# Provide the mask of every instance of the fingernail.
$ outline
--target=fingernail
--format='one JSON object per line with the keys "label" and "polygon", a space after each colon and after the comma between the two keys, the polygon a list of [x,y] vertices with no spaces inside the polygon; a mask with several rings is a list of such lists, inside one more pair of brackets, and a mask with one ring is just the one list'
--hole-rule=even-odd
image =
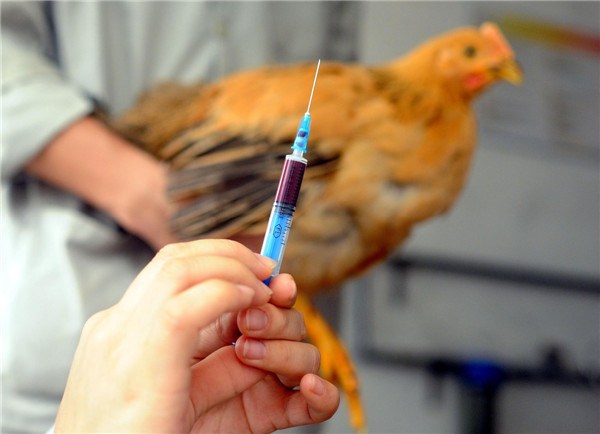
{"label": "fingernail", "polygon": [[255,290],[249,286],[238,284],[237,286],[238,288],[241,292],[250,296],[253,297],[255,293]]}
{"label": "fingernail", "polygon": [[276,261],[268,257],[255,253],[255,254],[260,261],[270,269],[273,270],[275,267],[277,263]]}
{"label": "fingernail", "polygon": [[324,393],[324,387],[323,382],[317,375],[313,375],[313,380],[311,390],[317,395],[323,395]]}
{"label": "fingernail", "polygon": [[267,294],[269,298],[270,299],[273,293],[273,292],[267,285],[263,284],[263,288]]}
{"label": "fingernail", "polygon": [[293,287],[293,292],[291,302],[292,307],[295,303],[297,298],[297,287],[296,283],[294,279],[292,279]]}
{"label": "fingernail", "polygon": [[243,353],[243,357],[249,359],[253,359],[255,360],[264,358],[266,352],[266,348],[262,342],[254,340],[246,339],[244,342]]}
{"label": "fingernail", "polygon": [[263,310],[257,309],[251,309],[246,312],[246,325],[249,330],[260,330],[265,328],[267,324],[268,320],[267,316]]}

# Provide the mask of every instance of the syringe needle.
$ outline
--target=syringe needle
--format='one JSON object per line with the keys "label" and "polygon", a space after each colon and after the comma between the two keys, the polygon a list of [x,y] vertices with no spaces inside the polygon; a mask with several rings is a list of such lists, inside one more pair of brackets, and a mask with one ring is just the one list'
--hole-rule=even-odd
{"label": "syringe needle", "polygon": [[308,114],[310,110],[311,105],[315,87],[318,74],[320,65],[320,59],[319,59],[316,71],[312,89],[308,106],[307,111],[306,113]]}

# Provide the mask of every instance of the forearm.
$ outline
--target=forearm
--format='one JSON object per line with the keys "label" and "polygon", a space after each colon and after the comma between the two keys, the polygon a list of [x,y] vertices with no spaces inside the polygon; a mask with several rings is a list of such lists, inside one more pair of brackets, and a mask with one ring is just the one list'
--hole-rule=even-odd
{"label": "forearm", "polygon": [[95,206],[112,214],[118,206],[114,203],[120,201],[125,186],[132,181],[130,177],[135,168],[139,167],[153,171],[158,164],[141,151],[134,148],[125,141],[111,132],[97,120],[91,117],[84,117],[67,128],[57,136],[35,157],[26,166],[26,172],[37,178],[57,187],[73,193]]}
{"label": "forearm", "polygon": [[169,212],[166,197],[166,176],[165,169],[157,160],[118,136],[93,117],[84,117],[62,131],[36,156],[26,166],[26,172],[35,177],[57,187],[72,193],[115,218],[120,224],[133,233],[143,238],[157,248],[171,240],[167,237]]}

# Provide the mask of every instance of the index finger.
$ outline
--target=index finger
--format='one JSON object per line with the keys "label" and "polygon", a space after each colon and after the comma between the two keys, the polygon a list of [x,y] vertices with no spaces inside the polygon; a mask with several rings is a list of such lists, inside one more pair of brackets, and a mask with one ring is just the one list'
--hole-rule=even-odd
{"label": "index finger", "polygon": [[242,244],[233,240],[223,239],[205,239],[187,242],[170,244],[162,248],[156,256],[156,260],[166,260],[183,257],[192,256],[221,256],[230,258],[234,258],[243,263],[261,280],[267,279],[272,273],[276,263],[273,259],[257,254],[253,252]]}
{"label": "index finger", "polygon": [[258,291],[262,286],[265,294],[270,290],[261,281],[265,279],[272,273],[275,261],[265,257],[257,255],[239,243],[228,240],[200,240],[184,243],[166,245],[139,274],[123,297],[122,301],[136,304],[144,298],[150,287],[159,290],[153,294],[154,301],[160,303],[162,298],[170,296],[173,291],[180,291],[207,278],[222,278],[253,287]]}

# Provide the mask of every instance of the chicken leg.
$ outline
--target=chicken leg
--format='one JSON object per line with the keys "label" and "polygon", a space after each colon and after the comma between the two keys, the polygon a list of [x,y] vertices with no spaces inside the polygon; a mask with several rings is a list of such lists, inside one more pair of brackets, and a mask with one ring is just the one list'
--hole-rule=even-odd
{"label": "chicken leg", "polygon": [[305,294],[299,292],[295,306],[304,316],[308,339],[321,351],[321,365],[320,372],[323,377],[341,387],[343,393],[347,400],[349,414],[351,427],[359,432],[366,432],[366,425],[365,414],[360,393],[359,382],[354,365],[348,352],[341,340]]}

